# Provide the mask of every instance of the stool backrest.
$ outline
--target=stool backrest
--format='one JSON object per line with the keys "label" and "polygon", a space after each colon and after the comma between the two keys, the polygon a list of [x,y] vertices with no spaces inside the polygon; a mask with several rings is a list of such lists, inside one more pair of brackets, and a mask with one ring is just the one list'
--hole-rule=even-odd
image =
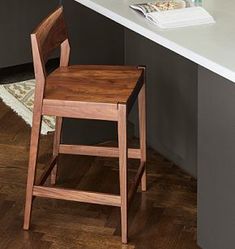
{"label": "stool backrest", "polygon": [[42,22],[35,30],[31,35],[31,39],[33,58],[34,66],[36,81],[36,92],[38,87],[43,91],[47,74],[46,72],[45,65],[47,61],[50,56],[56,49],[60,47],[60,66],[67,66],[69,61],[70,48],[68,39],[68,35],[63,14],[63,6],[57,9],[50,15],[45,19]]}

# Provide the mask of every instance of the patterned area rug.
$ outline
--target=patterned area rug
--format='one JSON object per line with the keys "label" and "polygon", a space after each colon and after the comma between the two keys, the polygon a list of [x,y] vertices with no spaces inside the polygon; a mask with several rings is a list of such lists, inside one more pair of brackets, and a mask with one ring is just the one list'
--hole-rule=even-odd
{"label": "patterned area rug", "polygon": [[[34,99],[35,80],[33,79],[34,80],[29,80],[15,83],[9,84],[0,85],[0,97],[5,104],[7,105],[26,121],[25,122],[31,126],[32,126],[32,114]],[[41,134],[46,135],[49,131],[54,131],[55,125],[55,119],[54,117],[44,116],[42,120],[42,123]]]}

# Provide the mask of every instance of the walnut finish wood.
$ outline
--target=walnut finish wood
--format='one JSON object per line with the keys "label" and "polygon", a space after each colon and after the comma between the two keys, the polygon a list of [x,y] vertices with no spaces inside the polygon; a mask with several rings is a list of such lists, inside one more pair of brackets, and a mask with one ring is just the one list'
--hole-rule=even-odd
{"label": "walnut finish wood", "polygon": [[[59,147],[59,153],[64,154],[86,155],[94,156],[111,157],[119,157],[119,148],[113,147],[94,146],[80,145],[71,145],[61,144]],[[141,157],[140,149],[138,149],[128,148],[128,158],[138,159],[142,158]]]}
{"label": "walnut finish wood", "polygon": [[60,67],[67,67],[69,65],[70,51],[70,46],[68,38],[61,44],[61,52],[60,63]]}
{"label": "walnut finish wood", "polygon": [[36,29],[33,33],[37,38],[37,43],[40,50],[41,57],[41,61],[45,67],[45,63],[52,52],[62,44],[68,37],[67,31],[63,14],[63,8],[59,7],[57,10],[44,20],[42,22]]}
{"label": "walnut finish wood", "polygon": [[[128,155],[132,158],[140,159],[141,166],[137,173],[134,184],[134,188],[131,188],[131,197],[139,184],[142,176],[142,189],[146,190],[146,180],[145,171],[142,165],[145,165],[146,159],[145,152],[146,148],[145,121],[145,97],[144,86],[145,69],[137,66],[117,66],[95,65],[79,65],[69,66],[70,47],[63,15],[63,8],[61,7],[43,21],[31,36],[36,82],[35,96],[33,116],[33,124],[31,138],[27,185],[26,196],[24,226],[25,231],[29,229],[33,197],[42,197],[115,206],[121,207],[121,235],[123,243],[127,243],[128,233],[128,172],[127,163]],[[119,195],[114,195],[89,191],[73,190],[62,188],[40,186],[45,183],[51,173],[51,184],[56,185],[59,153],[91,155],[98,156],[119,157],[119,169],[120,191]],[[60,141],[63,117],[113,121],[118,122],[118,148],[112,147],[108,148],[93,146],[60,145]],[[56,116],[56,122],[53,146],[53,157],[52,161],[45,170],[35,184],[36,169],[38,156],[40,128],[42,115],[49,115]],[[128,149],[127,144],[127,115],[137,98],[139,102],[140,128],[140,149]],[[60,47],[60,67],[47,76],[45,68],[46,62],[52,51]]]}
{"label": "walnut finish wood", "polygon": [[86,66],[74,65],[76,66],[61,67],[50,74],[47,79],[47,85],[45,91],[45,99],[51,100],[74,101],[97,103],[110,103],[114,104],[123,103],[127,103],[132,98],[136,99],[134,92],[139,90],[139,80],[141,86],[142,82],[140,79],[143,70],[136,67],[129,67],[127,68],[119,66],[118,68],[105,66]]}
{"label": "walnut finish wood", "polygon": [[128,176],[127,161],[128,157],[127,136],[127,118],[126,105],[120,104],[118,107],[118,134],[119,156],[119,176],[120,185],[121,207],[121,227],[122,241],[123,243],[127,243],[128,231],[128,199],[128,185],[127,187],[128,181]]}
{"label": "walnut finish wood", "polygon": [[115,121],[117,120],[117,106],[116,104],[96,103],[69,101],[56,100],[52,100],[44,99],[43,102],[43,106],[42,113],[45,115],[53,115],[67,117],[75,118],[92,119],[102,120]]}
{"label": "walnut finish wood", "polygon": [[146,95],[145,76],[145,67],[144,70],[144,83],[139,94],[138,99],[139,117],[139,133],[140,141],[141,159],[141,163],[143,163],[144,167],[143,175],[141,181],[141,185],[142,191],[146,191],[147,188],[146,183],[147,183],[146,176]]}
{"label": "walnut finish wood", "polygon": [[36,165],[37,161],[39,140],[40,133],[41,121],[40,113],[35,113],[33,119],[33,124],[31,134],[30,151],[29,160],[28,175],[27,179],[26,196],[25,211],[23,228],[27,230],[29,229],[29,226],[31,214],[32,205],[33,191],[33,186],[35,182]]}
{"label": "walnut finish wood", "polygon": [[58,159],[58,155],[53,155],[50,161],[49,162],[48,166],[47,166],[41,175],[40,178],[39,177],[35,185],[43,185],[46,181],[48,177],[52,171],[53,169],[56,165]]}
{"label": "walnut finish wood", "polygon": [[121,204],[121,199],[119,195],[104,194],[92,192],[84,191],[73,190],[58,188],[46,187],[38,186],[34,186],[33,191],[33,195],[35,196],[51,198],[64,200],[75,201],[83,202],[88,203],[99,204],[115,206],[120,206]]}
{"label": "walnut finish wood", "polygon": [[[55,131],[54,134],[53,152],[53,156],[57,159],[56,160],[54,167],[51,172],[51,184],[55,184],[56,183],[57,171],[58,156],[59,152],[59,148],[61,137],[62,121],[62,117],[56,117]],[[42,185],[42,182],[41,184],[38,185]]]}
{"label": "walnut finish wood", "polygon": [[[129,229],[129,244],[122,247],[120,239],[120,219],[119,208],[115,207],[55,200],[43,198],[35,198],[31,223],[31,228],[29,232],[22,231],[23,211],[25,196],[25,186],[27,175],[27,168],[30,133],[30,127],[8,107],[0,101],[0,222],[1,226],[0,249],[71,249],[78,248],[101,249],[121,249],[199,249],[196,243],[196,237],[197,225],[196,221],[197,213],[197,184],[196,180],[152,150],[148,150],[147,162],[148,184],[148,191],[144,193],[137,192],[134,196],[128,211]],[[101,192],[109,190],[110,194],[119,194],[119,169],[118,160],[114,158],[89,157],[66,155],[60,155],[57,185],[62,188],[69,188]],[[38,158],[38,176],[42,172],[52,154],[53,140],[53,134],[40,137],[40,150]],[[130,182],[134,178],[139,162],[138,160],[129,160],[128,165]],[[138,146],[138,141],[130,141],[129,145]],[[107,146],[114,146],[116,143],[107,143]]]}
{"label": "walnut finish wood", "polygon": [[[140,181],[143,176],[146,169],[146,167],[145,162],[142,162],[141,160],[141,162],[135,177],[131,183],[131,185],[128,192],[128,203],[129,205],[139,185]],[[143,189],[142,190],[143,192]]]}

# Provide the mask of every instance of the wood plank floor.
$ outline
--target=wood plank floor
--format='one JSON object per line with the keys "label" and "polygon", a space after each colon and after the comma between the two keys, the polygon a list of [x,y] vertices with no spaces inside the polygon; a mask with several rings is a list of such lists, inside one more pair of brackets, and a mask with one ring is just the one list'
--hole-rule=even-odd
{"label": "wood plank floor", "polygon": [[[154,152],[148,150],[148,190],[145,194],[138,192],[133,201],[129,214],[129,232],[130,244],[122,245],[120,241],[120,214],[118,208],[63,201],[42,199],[36,199],[34,203],[31,230],[27,232],[22,230],[25,190],[28,156],[30,128],[20,118],[0,101],[0,249],[89,249],[95,248],[110,249],[122,248],[139,249],[194,249],[199,248],[196,244],[196,181],[177,167]],[[116,159],[110,159],[75,156],[65,156],[60,158],[60,163],[58,185],[86,190],[104,191],[112,193],[118,193],[118,163]],[[44,163],[51,153],[52,135],[42,137],[39,159],[39,172],[45,167]],[[137,162],[131,159],[129,169],[130,179],[136,170]]]}

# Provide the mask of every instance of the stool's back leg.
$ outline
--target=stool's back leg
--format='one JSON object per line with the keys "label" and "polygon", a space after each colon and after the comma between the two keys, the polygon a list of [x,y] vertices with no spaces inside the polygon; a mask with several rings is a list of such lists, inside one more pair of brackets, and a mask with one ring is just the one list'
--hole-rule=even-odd
{"label": "stool's back leg", "polygon": [[[59,152],[59,148],[61,136],[62,122],[62,117],[56,117],[56,121],[54,137],[53,150],[53,156],[58,156]],[[56,182],[58,166],[58,160],[57,158],[57,162],[53,169],[51,173],[51,184],[55,184]]]}
{"label": "stool's back leg", "polygon": [[140,142],[141,158],[141,162],[144,162],[145,164],[145,169],[143,175],[141,179],[141,187],[142,191],[146,191],[146,106],[145,87],[145,83],[144,83],[138,97],[139,118],[139,130]]}

